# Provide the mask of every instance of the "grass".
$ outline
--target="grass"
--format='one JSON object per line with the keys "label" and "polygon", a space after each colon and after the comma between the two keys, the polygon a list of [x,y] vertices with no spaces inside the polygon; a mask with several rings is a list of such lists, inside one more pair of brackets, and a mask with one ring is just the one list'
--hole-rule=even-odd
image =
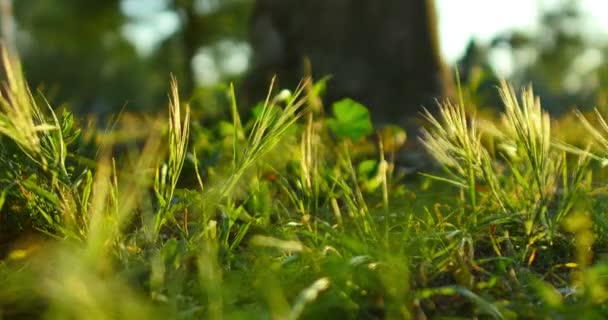
{"label": "grass", "polygon": [[[358,105],[356,115],[323,116],[318,106],[321,83],[304,82],[294,92],[273,90],[247,121],[240,118],[235,104],[230,106],[232,119],[208,128],[198,125],[197,111],[182,103],[175,80],[171,82],[167,114],[140,124],[142,139],[114,145],[110,137],[120,136],[121,124],[102,131],[65,112],[58,116],[41,96],[31,94],[16,60],[3,54],[4,78],[0,107],[0,318],[99,319],[464,319],[574,318],[599,319],[607,317],[608,284],[606,196],[604,164],[608,161],[608,126],[599,112],[592,118],[580,117],[579,124],[589,135],[576,146],[559,140],[553,129],[554,124],[530,88],[518,94],[506,82],[499,88],[506,108],[497,122],[483,121],[465,109],[466,101],[444,103],[437,114],[425,113],[429,124],[420,139],[440,169],[413,177],[402,177],[394,167],[394,152],[406,137],[397,129],[392,143],[387,131],[379,131],[376,145],[368,134],[368,112]],[[347,99],[334,112],[356,103]]]}

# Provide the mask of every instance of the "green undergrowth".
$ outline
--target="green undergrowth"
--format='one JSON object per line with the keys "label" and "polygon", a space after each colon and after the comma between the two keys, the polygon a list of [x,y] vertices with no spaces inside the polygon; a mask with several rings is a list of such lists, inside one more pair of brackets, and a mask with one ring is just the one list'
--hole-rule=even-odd
{"label": "green undergrowth", "polygon": [[326,83],[305,81],[293,91],[271,89],[266,101],[253,108],[250,119],[240,119],[235,102],[229,107],[232,118],[203,127],[205,114],[182,103],[175,80],[170,83],[168,113],[154,117],[122,117],[104,129],[76,118],[67,110],[58,115],[41,95],[30,92],[17,61],[5,55],[0,115],[0,318],[99,319],[533,319],[608,318],[608,279],[605,169],[608,158],[608,126],[599,112],[591,118],[578,114],[578,123],[587,135],[577,143],[561,141],[552,130],[556,123],[545,113],[529,88],[518,94],[504,82],[500,89],[505,108],[499,118],[489,122],[464,109],[467,101],[445,102],[437,114],[426,113],[428,125],[419,139],[438,165],[421,174],[403,175],[395,161],[409,150],[404,131],[391,125],[374,131],[367,108],[349,98],[336,103],[323,115],[319,97]]}

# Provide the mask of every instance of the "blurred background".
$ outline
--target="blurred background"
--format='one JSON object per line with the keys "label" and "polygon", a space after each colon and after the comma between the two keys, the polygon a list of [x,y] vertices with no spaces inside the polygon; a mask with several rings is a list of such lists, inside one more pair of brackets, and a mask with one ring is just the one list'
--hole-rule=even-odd
{"label": "blurred background", "polygon": [[[158,110],[165,107],[170,72],[178,78],[183,96],[210,117],[221,116],[226,112],[226,83],[234,82],[244,105],[252,105],[264,95],[271,74],[278,72],[283,79],[297,79],[311,73],[317,80],[329,74],[328,94],[332,100],[349,95],[377,109],[392,109],[396,112],[372,112],[381,122],[404,110],[434,103],[434,98],[453,94],[454,69],[457,65],[462,81],[475,98],[470,102],[485,106],[499,105],[494,88],[498,79],[506,78],[518,85],[532,83],[543,99],[545,107],[558,114],[574,106],[594,107],[605,104],[608,92],[608,37],[608,4],[603,0],[560,1],[503,0],[388,0],[384,1],[360,0],[321,1],[317,0],[115,0],[93,1],[71,0],[34,0],[22,1],[0,0],[2,36],[10,49],[19,53],[30,85],[43,92],[52,105],[67,105],[81,113],[110,114],[123,108],[136,111]],[[420,99],[401,99],[417,94],[424,94]],[[294,81],[280,82],[291,87]]]}

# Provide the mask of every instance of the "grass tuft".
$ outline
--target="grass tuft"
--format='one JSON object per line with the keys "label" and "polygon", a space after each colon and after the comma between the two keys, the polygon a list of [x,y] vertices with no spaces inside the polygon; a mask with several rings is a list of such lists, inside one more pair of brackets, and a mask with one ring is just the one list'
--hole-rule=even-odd
{"label": "grass tuft", "polygon": [[[604,165],[608,162],[608,125],[599,111],[593,121],[578,113],[581,127],[590,133],[583,150],[557,140],[553,122],[529,87],[519,94],[504,81],[499,89],[505,107],[498,121],[483,119],[469,108],[461,92],[458,103],[444,102],[437,113],[424,112],[429,124],[422,132],[421,142],[440,167],[416,177],[400,175],[393,161],[406,137],[393,127],[378,132],[378,139],[370,139],[371,125],[366,107],[347,99],[334,109],[334,119],[322,116],[319,95],[327,79],[314,83],[308,79],[293,91],[272,89],[247,120],[238,114],[233,86],[225,93],[230,100],[231,121],[219,121],[216,126],[204,127],[199,110],[182,103],[175,78],[170,81],[168,114],[141,125],[143,134],[114,145],[111,138],[120,135],[120,121],[109,129],[87,128],[68,111],[58,116],[43,96],[33,96],[15,58],[2,53],[4,76],[0,105],[0,318],[97,319],[282,319],[575,318],[598,319],[608,317],[608,265],[604,259],[608,230]],[[349,106],[356,106],[355,114],[348,114]]]}

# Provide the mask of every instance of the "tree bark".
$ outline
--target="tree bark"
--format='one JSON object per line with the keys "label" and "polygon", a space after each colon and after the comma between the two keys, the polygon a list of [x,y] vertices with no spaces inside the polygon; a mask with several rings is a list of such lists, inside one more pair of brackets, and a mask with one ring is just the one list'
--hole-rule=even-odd
{"label": "tree bark", "polygon": [[245,85],[249,101],[260,99],[265,95],[270,79],[276,74],[281,87],[294,87],[304,75],[304,62],[307,58],[312,66],[312,74],[315,79],[328,75],[332,76],[324,100],[327,104],[345,97],[356,99],[370,108],[374,122],[379,124],[390,123],[405,124],[422,110],[422,106],[432,108],[436,105],[435,100],[445,95],[447,79],[439,54],[434,4],[431,0],[257,0],[252,17],[251,38],[253,50],[252,67]]}

